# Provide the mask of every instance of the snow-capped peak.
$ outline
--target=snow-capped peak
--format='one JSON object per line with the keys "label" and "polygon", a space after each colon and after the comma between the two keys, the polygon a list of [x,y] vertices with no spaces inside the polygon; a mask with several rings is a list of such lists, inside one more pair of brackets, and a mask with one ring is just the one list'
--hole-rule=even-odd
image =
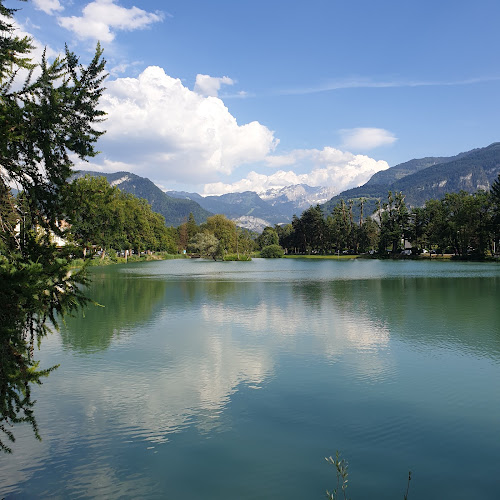
{"label": "snow-capped peak", "polygon": [[312,205],[325,203],[327,201],[335,194],[337,190],[333,188],[323,187],[313,187],[303,184],[292,185],[281,188],[272,188],[258,193],[261,198],[274,206],[274,204],[291,202],[298,207],[307,207]]}

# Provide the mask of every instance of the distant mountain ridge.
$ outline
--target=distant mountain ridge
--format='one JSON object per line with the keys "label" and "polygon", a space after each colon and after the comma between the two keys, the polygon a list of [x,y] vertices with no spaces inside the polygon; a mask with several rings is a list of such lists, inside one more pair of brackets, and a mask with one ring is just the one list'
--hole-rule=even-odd
{"label": "distant mountain ridge", "polygon": [[222,213],[242,227],[258,231],[262,231],[264,227],[290,222],[294,214],[299,215],[312,204],[323,203],[331,196],[331,189],[322,187],[316,188],[301,184],[268,190],[258,193],[251,191],[232,193],[220,195],[210,195],[204,197],[196,193],[169,191],[165,192],[170,196],[181,199],[187,199],[195,201],[207,210],[216,213]]}
{"label": "distant mountain ridge", "polygon": [[310,207],[311,205],[322,204],[332,196],[334,189],[326,187],[312,187],[304,184],[286,186],[281,188],[272,188],[262,192],[258,193],[262,199],[269,202],[272,206],[276,206],[280,205],[287,213],[291,218],[294,214],[299,215],[304,210]]}
{"label": "distant mountain ridge", "polygon": [[413,206],[422,206],[427,199],[442,198],[445,194],[462,190],[472,193],[481,190],[488,191],[500,172],[500,143],[495,143],[485,148],[476,150],[455,160],[427,168],[412,175],[404,177],[393,184],[394,189],[405,193],[409,203]]}
{"label": "distant mountain ridge", "polygon": [[345,191],[335,196],[322,206],[326,214],[331,212],[335,205],[341,200],[352,200],[357,204],[362,197],[365,201],[364,215],[370,215],[375,209],[377,200],[384,202],[387,198],[388,191],[401,191],[405,196],[406,203],[411,206],[423,206],[428,199],[441,199],[447,193],[457,192],[461,190],[473,193],[479,190],[489,190],[492,184],[497,178],[500,171],[500,143],[496,142],[484,148],[479,148],[450,157],[441,158],[433,157],[412,160],[395,166],[385,171],[376,173],[367,183],[362,186]]}
{"label": "distant mountain ridge", "polygon": [[274,221],[279,222],[288,217],[285,214],[277,210],[273,210],[272,206],[263,200],[254,192],[249,191],[240,193],[232,193],[216,196],[208,196],[204,197],[196,193],[192,193],[171,191],[166,191],[169,196],[179,199],[187,199],[195,201],[200,204],[203,208],[211,212],[225,214],[229,219],[234,219],[243,216],[250,216],[268,219],[274,224]]}
{"label": "distant mountain ridge", "polygon": [[169,196],[151,181],[147,178],[141,177],[129,172],[123,172],[109,173],[90,171],[79,171],[73,175],[73,178],[83,177],[86,175],[97,177],[105,177],[112,186],[116,186],[123,191],[145,199],[151,204],[153,211],[159,213],[164,216],[167,226],[178,226],[187,220],[190,213],[192,213],[197,223],[200,224],[213,214],[203,208],[195,201],[175,198]]}
{"label": "distant mountain ridge", "polygon": [[362,186],[350,189],[332,197],[332,188],[314,187],[302,184],[270,189],[256,193],[252,191],[206,196],[195,193],[172,191],[164,192],[150,180],[128,172],[109,173],[81,171],[74,177],[88,175],[106,177],[110,183],[125,191],[145,199],[151,204],[153,209],[165,217],[167,225],[177,226],[186,220],[191,211],[197,223],[204,222],[207,217],[215,213],[224,214],[242,227],[261,232],[264,227],[290,222],[294,214],[299,215],[312,205],[321,204],[326,214],[331,212],[336,203],[342,199],[354,201],[354,216],[359,217],[359,199],[364,198],[364,216],[372,215],[378,200],[386,201],[388,191],[402,191],[408,205],[421,207],[429,198],[441,199],[447,192],[456,192],[462,189],[471,193],[480,189],[489,190],[500,171],[500,141],[484,148],[479,148],[450,157],[428,157],[410,160],[375,174]]}
{"label": "distant mountain ridge", "polygon": [[376,173],[371,177],[365,185],[381,184],[384,185],[391,184],[406,176],[411,175],[421,170],[437,165],[446,163],[457,160],[478,150],[477,148],[468,152],[460,153],[457,155],[450,157],[427,157],[419,159],[413,159],[390,168]]}
{"label": "distant mountain ridge", "polygon": [[191,211],[198,224],[204,222],[208,216],[218,213],[223,214],[234,221],[242,227],[261,232],[265,227],[289,222],[294,214],[299,215],[312,204],[326,202],[332,192],[327,188],[313,188],[306,185],[288,186],[283,188],[268,190],[262,193],[262,197],[251,191],[204,197],[197,193],[170,191],[164,192],[148,179],[126,171],[110,173],[91,171],[79,171],[71,177],[76,178],[88,175],[97,177],[104,176],[110,184],[124,191],[145,199],[152,205],[153,210],[163,215],[167,225],[177,226],[186,221]]}

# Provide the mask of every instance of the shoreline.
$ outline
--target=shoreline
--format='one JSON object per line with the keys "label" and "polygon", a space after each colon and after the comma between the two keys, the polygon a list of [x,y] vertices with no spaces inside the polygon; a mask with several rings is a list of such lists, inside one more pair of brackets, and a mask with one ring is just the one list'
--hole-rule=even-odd
{"label": "shoreline", "polygon": [[185,254],[167,254],[157,253],[159,254],[143,255],[138,257],[134,255],[128,258],[122,257],[117,257],[113,258],[106,255],[103,260],[102,257],[82,259],[83,258],[74,259],[71,264],[71,268],[80,268],[85,264],[89,267],[103,267],[111,265],[143,262],[167,260],[190,258]]}
{"label": "shoreline", "polygon": [[432,261],[436,260],[441,261],[483,262],[493,262],[498,263],[500,262],[500,258],[488,256],[483,258],[465,257],[456,256],[455,254],[425,254],[408,256],[400,254],[383,256],[365,254],[349,255],[342,255],[328,254],[322,255],[316,254],[312,255],[304,254],[285,254],[282,258],[295,259],[308,259],[331,260],[373,259],[374,260],[417,260]]}

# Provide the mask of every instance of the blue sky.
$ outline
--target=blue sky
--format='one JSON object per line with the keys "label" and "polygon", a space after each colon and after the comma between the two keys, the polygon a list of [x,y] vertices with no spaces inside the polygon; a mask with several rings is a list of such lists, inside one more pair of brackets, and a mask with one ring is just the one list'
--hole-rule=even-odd
{"label": "blue sky", "polygon": [[6,5],[22,7],[15,17],[22,31],[29,33],[53,55],[63,49],[65,41],[85,62],[100,39],[110,73],[102,106],[108,113],[106,132],[99,144],[101,155],[82,167],[108,171],[128,170],[147,177],[166,189],[182,189],[205,194],[264,189],[302,182],[315,186],[325,185],[337,192],[363,183],[377,171],[417,157],[452,155],[498,141],[500,116],[500,2],[496,0],[427,0],[411,1],[381,0],[239,1],[77,0],[30,0],[27,4],[11,0]]}

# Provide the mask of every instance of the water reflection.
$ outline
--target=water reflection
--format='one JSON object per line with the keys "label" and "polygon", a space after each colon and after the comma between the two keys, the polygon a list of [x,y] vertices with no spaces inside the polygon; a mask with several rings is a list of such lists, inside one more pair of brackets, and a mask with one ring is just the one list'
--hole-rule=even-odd
{"label": "water reflection", "polygon": [[264,338],[268,349],[276,355],[283,352],[289,352],[310,357],[326,357],[333,362],[345,354],[355,350],[359,354],[351,367],[358,372],[356,376],[364,378],[372,376],[375,381],[391,372],[392,361],[386,350],[390,337],[388,326],[370,315],[366,304],[367,296],[360,297],[355,302],[351,302],[352,297],[343,293],[334,286],[322,282],[300,285],[295,283],[290,286],[284,286],[280,284],[268,284],[264,286],[246,284],[244,297],[251,297],[252,307],[248,308],[245,301],[241,300],[232,305],[224,304],[205,304],[202,309],[205,321],[212,321],[224,327],[231,325],[240,325],[243,329],[254,337]]}
{"label": "water reflection", "polygon": [[[328,359],[333,363],[342,358],[348,361],[351,376],[365,383],[376,383],[393,376],[395,369],[390,347],[391,338],[418,346],[459,344],[460,348],[498,357],[500,346],[498,331],[482,328],[481,321],[491,323],[491,312],[496,309],[497,280],[472,278],[451,280],[443,278],[339,279],[285,283],[281,281],[265,282],[224,280],[218,275],[203,279],[195,278],[168,280],[128,274],[100,277],[95,286],[100,295],[96,298],[107,303],[109,309],[92,313],[68,326],[62,336],[64,345],[86,351],[109,346],[112,336],[125,350],[126,356],[117,358],[112,364],[85,376],[86,385],[96,388],[82,400],[89,418],[93,419],[106,400],[106,410],[120,416],[120,426],[133,428],[144,439],[155,442],[168,442],[169,435],[192,425],[207,432],[230,425],[223,421],[223,411],[240,384],[261,388],[274,371],[275,359],[284,352]],[[81,381],[76,378],[72,387],[66,381],[66,390],[79,394]],[[125,329],[133,338],[120,339],[120,332]]]}
{"label": "water reflection", "polygon": [[64,346],[70,349],[84,353],[89,353],[106,349],[110,346],[112,339],[120,336],[123,332],[133,328],[136,324],[147,322],[155,314],[163,301],[166,287],[166,282],[162,280],[130,279],[115,270],[104,272],[95,271],[92,275],[92,282],[87,291],[88,296],[100,305],[89,305],[84,311],[80,311],[75,317],[68,318],[61,329],[61,338]]}
{"label": "water reflection", "polygon": [[[421,268],[400,266],[383,277],[385,263],[374,262],[374,274],[370,277],[365,263],[336,266],[331,263],[275,263],[271,273],[268,261],[249,265],[239,274],[222,264],[182,262],[104,270],[95,276],[93,297],[107,307],[87,311],[85,318],[70,320],[60,336],[48,340],[47,363],[62,363],[39,392],[39,421],[44,442],[33,443],[32,437],[20,437],[15,453],[18,463],[0,464],[0,484],[4,492],[22,494],[41,484],[37,491],[88,497],[161,496],[166,487],[166,470],[184,474],[207,441],[217,442],[212,453],[196,458],[197,463],[217,463],[221,456],[240,456],[252,449],[265,465],[267,456],[252,443],[268,441],[268,452],[279,438],[284,451],[271,467],[276,467],[300,438],[300,448],[310,452],[309,459],[315,461],[327,438],[333,441],[348,435],[365,447],[398,449],[418,443],[426,431],[427,419],[411,420],[411,416],[444,412],[452,443],[464,429],[443,411],[444,406],[454,415],[476,397],[476,403],[462,416],[479,421],[473,411],[479,407],[483,415],[491,414],[475,388],[478,376],[456,383],[465,365],[473,373],[490,373],[498,379],[494,366],[500,359],[498,303],[500,280],[494,276],[476,277],[476,273],[492,273],[481,267],[467,268],[471,277],[422,276]],[[447,361],[430,366],[424,364],[437,352]],[[431,427],[426,436],[428,443],[437,431]],[[212,481],[224,483],[226,473]]]}
{"label": "water reflection", "polygon": [[382,279],[332,283],[329,288],[330,295],[337,298],[339,304],[343,309],[353,312],[357,307],[377,322],[388,326],[394,339],[425,348],[436,347],[470,350],[475,354],[500,359],[500,331],[497,327],[500,320],[500,312],[498,305],[500,286],[500,278],[402,278]]}

